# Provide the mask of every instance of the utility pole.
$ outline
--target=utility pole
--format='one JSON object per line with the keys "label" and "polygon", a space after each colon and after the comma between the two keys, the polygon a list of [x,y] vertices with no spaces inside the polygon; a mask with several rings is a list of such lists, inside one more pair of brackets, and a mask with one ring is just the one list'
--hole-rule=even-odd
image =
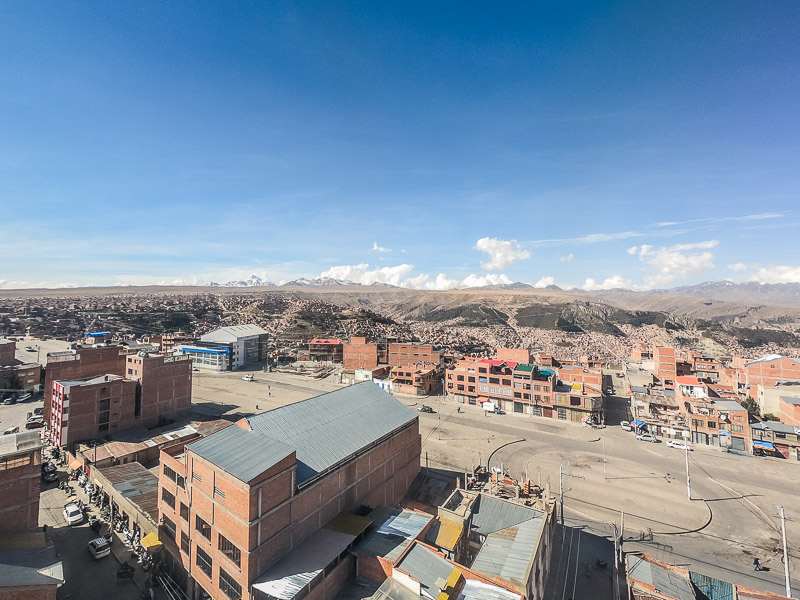
{"label": "utility pole", "polygon": [[786,597],[791,598],[792,596],[791,583],[789,567],[787,543],[785,524],[785,515],[783,506],[778,506],[781,520],[782,535],[783,555]]}
{"label": "utility pole", "polygon": [[561,462],[559,469],[559,485],[560,507],[560,516],[562,528],[564,525],[564,504],[563,481],[563,462]]}
{"label": "utility pole", "polygon": [[684,439],[685,449],[685,456],[686,472],[687,492],[688,500],[692,501],[691,486],[689,469],[689,465],[688,444]]}
{"label": "utility pole", "polygon": [[604,436],[602,437],[603,457],[604,478],[605,481],[607,479],[606,474],[607,461],[606,456],[605,449]]}

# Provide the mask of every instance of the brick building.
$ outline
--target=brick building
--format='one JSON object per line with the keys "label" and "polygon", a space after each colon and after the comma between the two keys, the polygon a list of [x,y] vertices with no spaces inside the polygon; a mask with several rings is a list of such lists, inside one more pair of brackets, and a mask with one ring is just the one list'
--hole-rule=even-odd
{"label": "brick building", "polygon": [[676,356],[675,349],[667,346],[656,346],[653,350],[655,369],[656,375],[665,387],[673,387],[677,374]]}
{"label": "brick building", "polygon": [[309,343],[309,359],[313,361],[322,362],[328,362],[339,363],[343,362],[343,350],[344,346],[343,342],[337,339],[314,338]]}
{"label": "brick building", "polygon": [[367,369],[369,370],[374,369],[378,366],[378,348],[376,343],[367,343],[366,337],[351,337],[350,342],[343,344],[343,365],[346,370]]}
{"label": "brick building", "polygon": [[435,365],[441,365],[443,352],[429,344],[403,343],[390,343],[388,347],[388,363],[391,367],[406,366],[422,366],[422,364]]}
{"label": "brick building", "polygon": [[780,382],[791,380],[800,381],[800,359],[787,357],[775,354],[771,354],[756,360],[745,363],[742,368],[742,373],[744,380],[739,382],[744,384],[751,398],[756,394],[756,386],[773,386]]}
{"label": "brick building", "polygon": [[14,341],[0,338],[0,367],[12,365],[16,363],[15,355],[16,349],[16,342]]}
{"label": "brick building", "polygon": [[267,355],[267,340],[268,336],[266,331],[254,324],[227,326],[202,335],[196,345],[219,349],[225,349],[229,358],[228,370],[237,370],[249,364],[253,365],[263,362]]}
{"label": "brick building", "polygon": [[201,589],[213,599],[265,598],[280,560],[308,543],[323,552],[330,544],[337,548],[330,565],[309,583],[309,598],[331,598],[352,567],[347,551],[354,537],[344,538],[331,534],[331,521],[341,514],[383,504],[396,505],[403,498],[419,470],[421,442],[416,414],[368,381],[247,418],[202,440],[162,450],[159,503],[162,524],[160,537],[176,565],[188,574],[189,597],[201,598]]}
{"label": "brick building", "polygon": [[126,361],[125,357],[130,351],[116,345],[108,345],[92,346],[76,345],[73,350],[61,352],[48,353],[44,388],[45,398],[44,411],[45,421],[50,422],[50,405],[53,388],[53,382],[57,380],[73,380],[88,379],[102,375],[113,375],[124,376],[126,367]]}
{"label": "brick building", "polygon": [[565,384],[570,384],[590,385],[595,387],[599,393],[602,388],[603,376],[601,370],[577,366],[566,366],[558,369],[558,378]]}
{"label": "brick building", "polygon": [[0,534],[35,531],[38,527],[40,490],[41,443],[39,433],[35,431],[0,436],[0,489]]}
{"label": "brick building", "polygon": [[415,366],[400,366],[392,368],[391,373],[393,393],[397,393],[422,396],[432,395],[440,388],[443,372],[439,367],[435,366],[413,367]]}
{"label": "brick building", "polygon": [[796,426],[800,426],[800,398],[789,396],[781,396],[779,400],[779,417],[781,422],[788,425]]}
{"label": "brick building", "polygon": [[191,405],[191,361],[186,356],[167,356],[142,352],[136,354],[120,356],[125,367],[125,375],[106,374],[86,379],[52,381],[48,422],[52,441],[59,446],[71,446],[78,441],[107,436],[117,431],[138,425],[153,427],[164,424]]}
{"label": "brick building", "polygon": [[532,358],[530,350],[526,349],[497,348],[496,359],[506,361],[515,362],[521,364],[528,364],[532,362]]}
{"label": "brick building", "polygon": [[458,361],[454,367],[445,371],[447,395],[458,402],[475,405],[490,401],[506,411],[580,422],[590,417],[596,422],[603,422],[603,402],[600,392],[581,384],[559,386],[556,369],[540,367],[536,365],[470,357]]}
{"label": "brick building", "polygon": [[654,360],[653,349],[651,344],[639,342],[634,345],[631,352],[630,359],[635,362],[644,361],[649,361]]}
{"label": "brick building", "polygon": [[689,428],[692,443],[724,447],[741,452],[750,452],[752,447],[748,411],[737,402],[729,400],[716,400],[704,397],[697,397],[681,394],[681,388],[685,386],[679,386],[676,391],[680,410],[684,415],[685,421]]}
{"label": "brick building", "polygon": [[751,387],[751,397],[758,402],[761,417],[768,414],[780,419],[781,407],[781,397],[789,397],[800,398],[800,381],[782,381],[771,386],[757,385],[754,393]]}

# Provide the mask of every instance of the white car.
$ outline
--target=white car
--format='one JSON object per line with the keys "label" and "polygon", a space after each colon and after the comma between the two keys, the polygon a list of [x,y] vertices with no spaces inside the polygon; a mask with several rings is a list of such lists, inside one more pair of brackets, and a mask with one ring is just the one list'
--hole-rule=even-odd
{"label": "white car", "polygon": [[66,504],[63,511],[63,515],[66,523],[70,526],[82,523],[84,519],[83,511],[80,509],[76,503],[72,502]]}
{"label": "white car", "polygon": [[652,434],[648,433],[641,433],[636,435],[636,439],[642,441],[655,443],[658,441],[656,437]]}
{"label": "white car", "polygon": [[692,451],[693,449],[689,443],[683,442],[679,440],[670,440],[666,442],[668,447],[677,449],[684,450]]}
{"label": "white car", "polygon": [[100,537],[92,540],[88,543],[88,553],[96,560],[108,556],[111,552],[110,546],[104,537]]}
{"label": "white car", "polygon": [[621,421],[620,424],[621,428],[625,431],[633,431],[633,428],[630,422],[626,421]]}

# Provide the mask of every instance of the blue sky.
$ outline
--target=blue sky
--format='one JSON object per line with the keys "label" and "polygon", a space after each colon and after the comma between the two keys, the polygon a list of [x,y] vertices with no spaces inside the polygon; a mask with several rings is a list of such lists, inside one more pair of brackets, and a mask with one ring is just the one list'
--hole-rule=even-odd
{"label": "blue sky", "polygon": [[321,275],[436,289],[508,281],[587,287],[659,288],[710,280],[800,281],[797,234],[800,223],[800,2],[760,2],[468,3],[320,3],[312,2],[14,3],[6,5],[0,27],[0,287],[222,282],[258,274],[276,282]]}

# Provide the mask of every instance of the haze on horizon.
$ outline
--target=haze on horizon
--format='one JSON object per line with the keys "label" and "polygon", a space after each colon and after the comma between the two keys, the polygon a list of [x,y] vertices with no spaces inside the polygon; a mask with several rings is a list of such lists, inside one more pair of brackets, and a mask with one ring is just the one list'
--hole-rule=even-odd
{"label": "haze on horizon", "polygon": [[254,4],[8,4],[0,28],[0,112],[3,116],[0,140],[0,288],[100,285],[197,284],[245,279],[252,273],[275,283],[322,276],[427,289],[444,289],[520,281],[539,286],[651,289],[722,279],[776,283],[800,281],[798,246],[800,47],[800,4],[789,0],[767,3],[584,3],[552,7],[453,3],[389,5],[355,1],[339,7],[318,2]]}

